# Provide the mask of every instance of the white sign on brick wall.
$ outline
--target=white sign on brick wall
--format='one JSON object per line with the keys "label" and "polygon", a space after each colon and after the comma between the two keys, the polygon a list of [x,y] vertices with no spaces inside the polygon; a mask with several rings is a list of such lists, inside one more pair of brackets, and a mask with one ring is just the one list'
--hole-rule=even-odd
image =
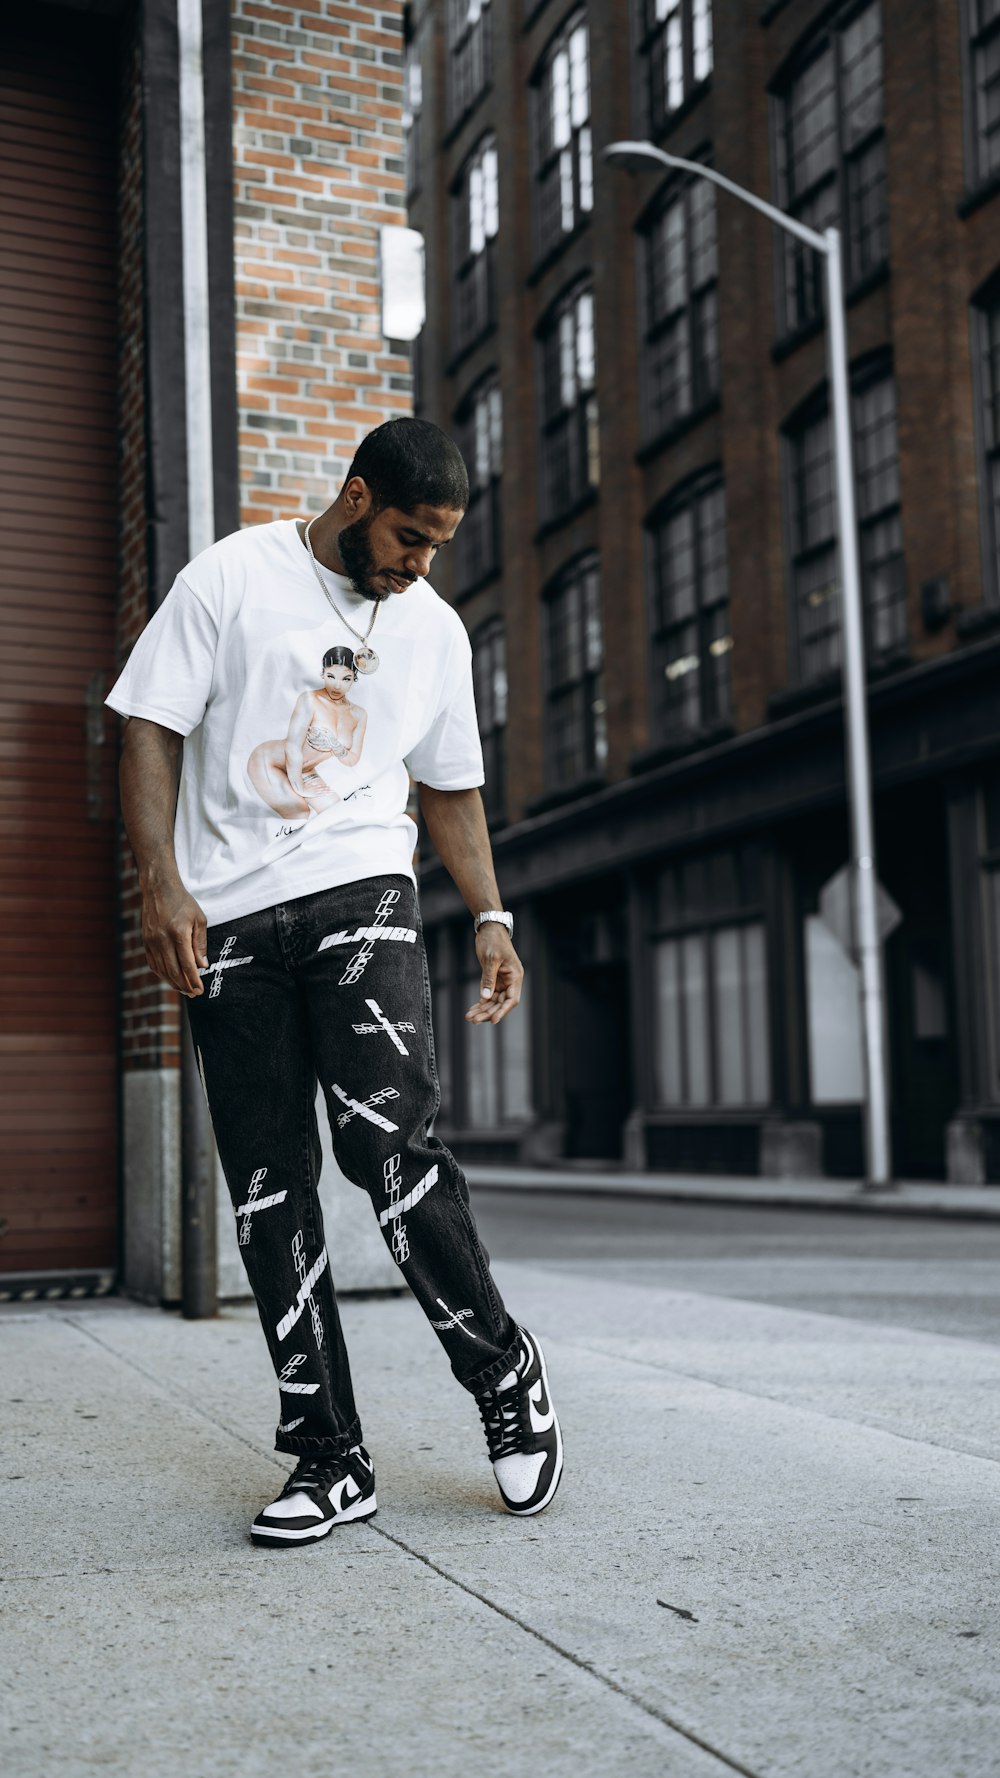
{"label": "white sign on brick wall", "polygon": [[410,341],[420,333],[425,319],[424,240],[419,231],[404,226],[384,225],[380,231],[380,272],[382,335],[389,340]]}

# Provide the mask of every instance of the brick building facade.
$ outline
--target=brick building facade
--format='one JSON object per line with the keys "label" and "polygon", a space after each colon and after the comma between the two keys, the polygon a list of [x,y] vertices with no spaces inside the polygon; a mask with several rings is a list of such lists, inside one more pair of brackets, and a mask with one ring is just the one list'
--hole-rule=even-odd
{"label": "brick building facade", "polygon": [[[22,849],[7,860],[6,907],[33,923],[44,890],[43,932],[85,935],[106,1003],[99,1041],[57,985],[74,972],[72,937],[43,951],[10,934],[26,958],[1,1038],[13,1062],[6,1110],[21,1131],[0,1250],[0,1272],[56,1291],[118,1276],[135,1292],[170,1301],[179,1296],[180,1020],[177,996],[154,982],[143,960],[134,870],[114,814],[115,723],[99,704],[132,643],[190,554],[183,190],[190,120],[182,112],[183,61],[196,19],[206,231],[214,534],[325,505],[338,487],[358,441],[375,424],[411,407],[409,354],[382,336],[379,230],[404,222],[401,7],[358,0],[296,0],[292,5],[219,0],[109,0],[103,7],[45,4],[29,10],[0,57],[5,115],[26,132],[27,151],[7,157],[4,177],[12,215],[30,214],[57,175],[67,181],[67,202],[46,216],[49,258],[11,233],[13,274],[0,280],[0,302],[23,334],[12,336],[30,378],[55,377],[91,442],[90,484],[107,506],[106,536],[82,562],[87,530],[68,494],[88,447],[67,460],[40,434],[51,490],[42,542],[29,498],[25,522],[49,585],[73,566],[80,598],[51,617],[74,636],[66,683],[58,689],[71,741],[60,760],[65,858],[46,854],[45,884],[36,881],[25,811],[44,783],[25,765],[10,812]],[[26,534],[11,545],[12,638],[32,631],[43,617]],[[15,387],[1,417],[0,498],[11,512],[26,505],[14,455],[24,428]],[[85,217],[96,285],[74,306],[65,294],[66,260],[77,254]],[[34,723],[15,665],[4,691],[7,723]],[[77,858],[106,884],[81,913]],[[94,103],[85,115],[75,94],[79,69],[93,64]],[[109,370],[99,391],[88,359],[108,335]],[[74,1092],[54,1098],[46,1080],[72,1066]],[[89,1069],[100,1068],[101,1117]]]}
{"label": "brick building facade", "polygon": [[417,410],[462,435],[474,482],[473,535],[438,577],[475,638],[484,738],[495,762],[492,814],[498,869],[528,964],[528,1018],[501,1026],[486,1060],[460,1023],[467,965],[456,896],[429,859],[422,877],[445,1087],[440,1130],[466,1156],[604,1158],[669,1169],[857,1174],[862,1166],[856,969],[820,914],[819,893],[848,859],[839,668],[839,622],[824,324],[817,268],[755,213],[694,177],[614,171],[600,157],[606,143],[638,137],[715,168],[816,226],[840,222],[846,249],[856,478],[865,594],[880,877],[903,915],[885,948],[895,1163],[898,1175],[1000,1180],[1000,719],[997,714],[1000,502],[1000,19],[971,0],[762,0],[415,1],[408,7],[409,215],[428,243],[428,321],[417,350]]}

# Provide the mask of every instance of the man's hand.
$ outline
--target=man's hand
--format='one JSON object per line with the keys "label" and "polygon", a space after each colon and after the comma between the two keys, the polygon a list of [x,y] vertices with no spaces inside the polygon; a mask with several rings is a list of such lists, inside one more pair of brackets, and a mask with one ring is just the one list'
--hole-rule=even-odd
{"label": "man's hand", "polygon": [[179,880],[166,886],[144,886],[142,893],[142,933],[146,959],[154,974],[188,997],[197,997],[205,991],[198,969],[209,965],[206,947],[207,923],[202,909]]}
{"label": "man's hand", "polygon": [[495,1025],[519,1002],[524,971],[506,928],[496,922],[484,922],[475,937],[476,952],[482,968],[481,997],[465,1014],[466,1021],[477,1024],[489,1022]]}

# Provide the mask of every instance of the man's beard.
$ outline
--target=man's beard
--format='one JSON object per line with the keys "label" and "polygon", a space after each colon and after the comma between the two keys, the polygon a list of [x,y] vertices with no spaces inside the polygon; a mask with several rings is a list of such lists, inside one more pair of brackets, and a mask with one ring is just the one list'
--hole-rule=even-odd
{"label": "man's beard", "polygon": [[378,570],[368,538],[372,521],[371,515],[365,515],[337,534],[337,549],[353,588],[360,597],[378,603],[390,598],[391,590],[389,584],[377,585],[376,580]]}

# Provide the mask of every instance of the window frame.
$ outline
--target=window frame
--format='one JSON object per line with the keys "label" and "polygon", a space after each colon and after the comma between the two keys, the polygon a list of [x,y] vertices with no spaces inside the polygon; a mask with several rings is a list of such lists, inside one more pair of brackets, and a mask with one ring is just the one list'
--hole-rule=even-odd
{"label": "window frame", "polygon": [[[886,274],[890,265],[889,219],[884,98],[885,76],[882,0],[849,0],[804,39],[785,63],[769,89],[772,188],[776,204],[822,234],[825,223],[805,213],[827,187],[837,196],[830,220],[841,229],[845,294],[853,296]],[[831,57],[834,122],[836,134],[836,162],[833,170],[813,179],[809,186],[794,198],[790,195],[792,158],[788,141],[788,111],[792,89],[827,51]],[[783,342],[816,330],[824,321],[826,296],[821,262],[811,247],[784,231],[775,231],[777,337]],[[879,9],[880,79],[880,118],[847,147],[845,143],[845,100],[840,45],[844,33],[865,12],[876,5]],[[882,145],[882,175],[883,205],[879,221],[883,248],[878,258],[861,267],[857,266],[854,222],[857,206],[850,189],[850,170],[880,141]],[[798,290],[796,315],[790,314],[789,285],[794,282]]]}
{"label": "window frame", "polygon": [[[456,599],[464,598],[499,574],[502,568],[501,495],[503,435],[501,378],[498,369],[492,367],[471,386],[454,414],[455,435],[469,475],[470,500],[455,540],[453,584]],[[490,459],[488,476],[485,482],[478,479],[476,416],[480,402],[486,406],[486,426]],[[469,538],[474,535],[478,538],[483,528],[488,531],[489,543],[482,565],[476,571],[468,571],[466,565],[470,550]],[[496,446],[497,460],[493,456]]]}
{"label": "window frame", "polygon": [[[732,727],[732,688],[729,658],[734,644],[730,627],[720,636],[711,634],[714,617],[722,611],[729,620],[728,534],[725,505],[725,482],[721,464],[714,464],[679,483],[650,513],[644,525],[650,677],[650,707],[657,745],[686,742],[722,728]],[[659,535],[671,520],[685,512],[693,513],[693,547],[697,562],[695,580],[695,609],[691,616],[666,624],[662,619],[662,592],[659,584],[660,566]],[[691,724],[668,721],[669,706],[662,689],[661,676],[667,636],[693,626],[698,636],[698,720]],[[699,505],[719,493],[723,500],[722,529],[726,585],[725,597],[708,602],[703,598],[702,533],[699,521]],[[705,671],[702,663],[712,656],[725,659],[725,699],[714,695],[716,676]],[[728,645],[721,649],[714,645],[722,640]]]}
{"label": "window frame", "polygon": [[[544,532],[557,527],[597,496],[600,481],[599,418],[597,387],[596,308],[593,278],[588,271],[566,288],[548,308],[536,327],[537,407],[542,473],[539,484],[541,525]],[[549,352],[553,352],[559,365],[558,380],[563,378],[560,335],[563,318],[573,311],[574,379],[577,388],[572,405],[549,410]],[[578,304],[589,297],[592,365],[589,381],[583,381],[580,374],[580,326]],[[567,441],[565,456],[569,466],[567,495],[562,504],[556,504],[552,479],[558,459],[554,452],[553,440],[561,441],[565,433]]]}
{"label": "window frame", "polygon": [[[664,863],[648,881],[646,901],[646,949],[651,998],[650,1015],[652,1109],[659,1114],[701,1115],[765,1113],[775,1099],[769,927],[765,900],[763,858],[753,843],[675,858]],[[669,943],[682,947],[689,940],[700,940],[704,973],[705,1039],[709,1091],[705,1099],[691,1098],[690,1036],[683,1010],[680,1015],[681,1035],[679,1062],[681,1097],[670,1100],[661,1094],[659,1045],[663,1038],[658,1007],[658,948]],[[761,1002],[765,1026],[764,1059],[767,1089],[763,1097],[722,1098],[722,1068],[717,997],[716,949],[720,932],[738,931],[741,961],[740,989],[744,1088],[755,1033],[750,1029],[750,1008],[746,985],[751,975],[747,966],[745,934],[749,929],[759,932],[763,963]],[[660,884],[670,873],[678,883],[684,873],[699,871],[706,885],[714,866],[726,856],[730,859],[735,892],[732,902],[713,905],[710,891],[697,907],[678,892],[676,915],[664,916],[660,902]]]}
{"label": "window frame", "polygon": [[[496,241],[499,230],[499,155],[496,135],[489,129],[479,138],[462,163],[451,188],[451,235],[452,365],[461,359],[495,328],[497,320],[496,282]],[[473,249],[471,241],[473,175],[478,169],[486,181],[485,162],[491,155],[496,166],[495,227],[487,233],[491,213],[485,189],[483,199],[483,240],[481,248]],[[462,331],[463,303],[469,301],[467,293],[471,288],[474,310],[482,309],[482,316],[466,331]]]}
{"label": "window frame", "polygon": [[[445,51],[445,140],[449,139],[473,112],[492,85],[493,61],[491,0],[445,0],[444,19]],[[478,59],[480,67],[476,83],[465,92],[468,64]],[[460,26],[457,21],[464,8],[466,18]],[[475,9],[475,19],[470,16]]]}
{"label": "window frame", "polygon": [[1000,183],[1000,128],[998,128],[998,145],[996,158],[992,166],[985,166],[982,152],[983,136],[979,119],[979,84],[977,66],[978,58],[1000,38],[1000,7],[995,18],[984,25],[980,23],[982,0],[960,0],[964,50],[963,106],[967,189],[971,192]]}
{"label": "window frame", "polygon": [[[850,367],[852,449],[866,647],[867,670],[908,658],[909,641],[906,556],[902,530],[902,504],[899,480],[898,407],[893,363],[890,353],[880,351],[860,359]],[[803,629],[800,619],[801,600],[798,575],[803,565],[830,553],[838,595],[840,591],[836,505],[836,467],[828,382],[824,382],[784,421],[780,434],[782,492],[790,632],[790,657],[794,667],[794,682],[798,687],[822,686],[841,675],[842,616],[838,607],[837,625],[826,633],[837,635],[836,659],[820,671],[807,673],[803,669]],[[893,388],[897,500],[867,513],[861,487],[857,445],[857,402],[883,380]],[[833,525],[825,540],[798,547],[796,538],[797,502],[793,491],[797,477],[794,455],[805,432],[825,425],[827,432],[827,461],[830,467],[830,486],[826,502],[833,511]],[[865,542],[876,526],[895,517],[899,526],[899,549],[886,560],[900,562],[900,590],[894,605],[901,617],[900,636],[882,648],[875,647]]]}
{"label": "window frame", "polygon": [[[677,0],[660,20],[650,20],[650,12],[655,10],[658,0],[636,0],[631,10],[634,42],[634,63],[638,72],[638,113],[641,131],[655,141],[665,135],[700,99],[710,86],[714,71],[714,21],[712,0],[704,0],[708,27],[709,66],[704,74],[695,75],[695,12],[703,0]],[[665,47],[669,21],[674,16],[680,17],[681,39],[682,95],[675,106],[668,106],[665,96],[658,102],[652,90],[657,77],[663,86],[666,64]],[[659,52],[661,38],[664,44],[664,53]]]}
{"label": "window frame", "polygon": [[[483,750],[485,782],[482,793],[488,823],[501,825],[505,822],[506,800],[506,731],[509,705],[505,619],[500,615],[494,615],[483,622],[472,635],[473,674],[480,738]],[[503,679],[502,711],[498,716],[496,708],[498,701],[496,689],[498,675]],[[484,675],[489,682],[489,710],[483,710],[487,700],[480,696]],[[488,658],[486,666],[481,665],[484,655]]]}
{"label": "window frame", "polygon": [[[546,792],[565,792],[604,776],[608,751],[604,671],[605,667],[604,628],[598,551],[589,548],[572,557],[549,582],[542,594],[542,682],[544,719]],[[556,680],[553,639],[556,602],[575,593],[580,601],[578,624],[581,671],[575,677]],[[558,721],[558,706],[573,703],[575,692],[578,708],[574,720],[581,724],[574,738],[574,750],[580,758],[580,768],[572,775],[564,775],[560,766],[566,750],[560,743],[566,726]],[[599,638],[599,660],[588,659],[587,626],[587,576],[594,574],[592,602]]]}
{"label": "window frame", "polygon": [[[687,429],[718,405],[721,395],[719,314],[718,296],[719,278],[716,190],[714,183],[689,173],[668,177],[637,223],[640,356],[643,368],[640,425],[643,452],[655,450],[682,430]],[[653,320],[652,284],[654,275],[655,232],[678,203],[683,207],[685,300],[683,304]],[[657,344],[686,323],[688,340],[690,405],[677,410],[670,419],[657,425],[653,416],[653,354]],[[692,215],[700,201],[712,206],[714,275],[696,284],[694,272],[696,226]],[[710,165],[707,147],[690,157]],[[711,303],[712,317],[707,325],[700,317]],[[705,349],[711,331],[713,349]]]}
{"label": "window frame", "polygon": [[[538,60],[530,82],[532,162],[532,232],[535,269],[550,261],[589,220],[593,210],[593,136],[591,118],[590,37],[586,6],[578,4],[554,34]],[[543,121],[551,112],[552,100],[549,82],[560,54],[567,54],[567,96],[570,136],[567,144],[544,146],[543,133],[550,134]],[[561,186],[563,156],[569,155],[573,219],[568,229],[563,225],[549,233],[545,226],[546,204],[545,189],[551,178],[559,195],[560,221],[565,194]],[[571,40],[582,27],[586,40],[587,113],[575,126],[572,120],[573,97]],[[584,204],[584,193],[589,187],[590,201]],[[589,179],[584,181],[584,167],[589,168]]]}

